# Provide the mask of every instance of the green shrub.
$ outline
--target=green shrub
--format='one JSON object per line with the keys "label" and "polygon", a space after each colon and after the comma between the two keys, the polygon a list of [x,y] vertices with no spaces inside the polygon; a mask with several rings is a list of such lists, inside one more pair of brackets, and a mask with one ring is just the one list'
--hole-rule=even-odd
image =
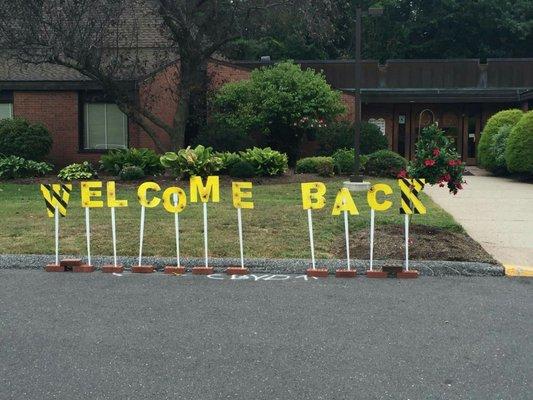
{"label": "green shrub", "polygon": [[317,174],[323,177],[330,177],[334,176],[335,170],[333,163],[334,162],[322,162],[324,163],[319,163],[317,166]]}
{"label": "green shrub", "polygon": [[145,174],[142,168],[138,166],[132,165],[127,165],[120,171],[119,175],[120,179],[126,181],[135,180],[139,180],[145,177]]}
{"label": "green shrub", "polygon": [[[319,171],[324,171],[326,174],[330,166],[333,173],[334,167],[334,162],[332,157],[317,156],[319,157],[309,157],[298,160],[296,164],[295,173],[299,174],[306,173],[315,173],[319,174]],[[329,174],[325,176],[330,176]]]}
{"label": "green shrub", "polygon": [[256,132],[262,135],[261,141],[266,143],[288,155],[292,165],[296,162],[302,140],[306,135],[315,133],[344,113],[346,108],[342,102],[340,92],[332,89],[323,75],[309,68],[302,71],[300,66],[289,61],[251,71],[250,79],[227,83],[218,90],[212,100],[213,109],[212,118],[239,131],[250,133]]}
{"label": "green shrub", "polygon": [[177,153],[171,152],[165,153],[160,159],[161,164],[166,168],[170,169],[175,176],[180,176],[184,178],[192,176],[198,176],[205,177],[213,174],[219,171],[223,168],[223,162],[221,158],[214,155],[211,148],[199,145],[193,149],[190,146],[185,149],[181,149]]}
{"label": "green shrub", "polygon": [[218,152],[213,155],[221,159],[222,163],[222,167],[219,172],[222,174],[228,174],[231,169],[232,166],[237,163],[241,161],[241,157],[238,153],[230,152]]}
{"label": "green shrub", "polygon": [[495,156],[494,161],[493,172],[497,174],[504,174],[508,173],[505,157],[505,151],[507,144],[508,138],[513,127],[510,125],[503,125],[498,131],[494,136],[493,134],[492,141],[490,147],[490,153]]}
{"label": "green shrub", "polygon": [[20,118],[4,119],[0,120],[0,153],[5,156],[17,156],[29,160],[42,160],[50,151],[53,143],[51,135],[44,125],[40,124],[30,124],[27,120]]}
{"label": "green shrub", "polygon": [[508,138],[505,153],[505,158],[508,170],[513,173],[523,173],[533,176],[533,111],[526,112],[518,123],[513,128]]}
{"label": "green shrub", "polygon": [[519,121],[523,114],[522,110],[516,109],[512,109],[501,111],[492,116],[487,122],[485,128],[483,129],[477,149],[478,153],[478,162],[480,166],[490,171],[496,171],[496,154],[492,153],[491,146],[493,140],[493,136],[497,134],[499,130],[502,126],[509,125],[514,126]]}
{"label": "green shrub", "polygon": [[82,163],[74,163],[67,166],[60,170],[58,174],[58,178],[65,181],[80,180],[94,178],[97,174],[91,163],[86,161]]}
{"label": "green shrub", "polygon": [[43,176],[51,172],[53,168],[49,163],[34,161],[15,156],[9,156],[0,158],[0,179],[13,179]]}
{"label": "green shrub", "polygon": [[210,147],[219,152],[235,152],[244,150],[253,146],[254,142],[250,136],[244,131],[238,128],[229,126],[223,122],[219,122],[215,119],[210,121],[192,141],[193,145],[202,145],[206,147]]}
{"label": "green shrub", "polygon": [[257,176],[276,176],[284,174],[288,167],[288,160],[287,155],[274,150],[268,147],[262,149],[255,147],[253,149],[249,149],[241,153],[241,158],[254,166]]}
{"label": "green shrub", "polygon": [[144,174],[148,176],[160,174],[163,170],[159,157],[153,150],[144,148],[131,148],[129,149],[114,149],[103,155],[100,160],[101,167],[103,170],[116,176],[120,174],[124,167],[129,166],[136,166],[142,169]]}
{"label": "green shrub", "polygon": [[[421,179],[425,179],[426,183],[432,185],[439,184],[442,188],[446,185],[451,193],[456,194],[461,189],[464,182],[463,177],[465,166],[456,150],[452,140],[435,123],[423,129],[416,144],[416,157],[410,162],[407,170],[409,177]],[[406,176],[406,170],[402,175]]]}
{"label": "green shrub", "polygon": [[[355,131],[354,125],[345,121],[340,121],[318,131],[317,139],[319,146],[319,153],[324,155],[331,154],[340,149],[353,148]],[[388,148],[388,142],[386,137],[376,125],[366,122],[362,122],[361,129],[361,135],[360,144],[361,154],[370,154]]]}
{"label": "green shrub", "polygon": [[239,161],[230,166],[229,173],[230,177],[243,178],[251,178],[256,176],[256,171],[253,165],[246,161]]}
{"label": "green shrub", "polygon": [[406,168],[407,162],[405,159],[395,152],[388,150],[381,150],[369,155],[365,167],[365,173],[371,176],[376,176],[396,178],[400,172]]}
{"label": "green shrub", "polygon": [[349,174],[353,173],[354,169],[354,164],[355,160],[354,149],[339,149],[332,156],[336,170],[341,174]]}

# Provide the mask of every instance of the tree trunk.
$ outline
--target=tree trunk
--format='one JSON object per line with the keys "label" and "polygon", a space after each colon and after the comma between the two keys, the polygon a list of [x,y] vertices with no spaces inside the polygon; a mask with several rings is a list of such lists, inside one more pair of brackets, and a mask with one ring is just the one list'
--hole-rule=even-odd
{"label": "tree trunk", "polygon": [[172,150],[175,151],[179,149],[184,147],[186,127],[189,116],[190,102],[190,85],[186,82],[181,84],[180,85],[179,95],[178,102],[176,112],[174,116],[174,130],[171,134],[171,142]]}

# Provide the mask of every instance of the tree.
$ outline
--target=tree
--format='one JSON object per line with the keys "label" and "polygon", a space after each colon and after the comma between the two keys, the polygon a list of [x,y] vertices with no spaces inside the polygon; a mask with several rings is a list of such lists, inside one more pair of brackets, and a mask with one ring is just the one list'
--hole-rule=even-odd
{"label": "tree", "polygon": [[267,143],[276,149],[288,153],[289,161],[293,166],[297,158],[301,141],[305,134],[315,132],[333,122],[345,109],[339,93],[330,87],[323,76],[310,69],[303,71],[296,65],[291,62],[284,62],[271,67],[262,68],[253,71],[249,80],[225,84],[213,97],[213,119],[226,125],[250,133],[260,133],[266,137]]}
{"label": "tree", "polygon": [[[311,29],[320,25],[315,24],[318,6],[326,10],[331,0],[239,0],[11,0],[0,3],[0,47],[9,50],[10,55],[23,63],[38,64],[52,64],[72,69],[100,84],[108,98],[115,102],[123,112],[146,131],[160,150],[164,147],[156,132],[160,129],[169,136],[173,148],[183,147],[187,120],[190,116],[190,106],[192,94],[205,88],[208,61],[224,46],[240,37],[258,35],[264,25],[264,13],[272,15],[278,12],[291,13],[306,22],[301,26]],[[175,103],[170,122],[153,112],[146,94],[139,96],[138,90],[149,74],[166,67],[163,79]]]}

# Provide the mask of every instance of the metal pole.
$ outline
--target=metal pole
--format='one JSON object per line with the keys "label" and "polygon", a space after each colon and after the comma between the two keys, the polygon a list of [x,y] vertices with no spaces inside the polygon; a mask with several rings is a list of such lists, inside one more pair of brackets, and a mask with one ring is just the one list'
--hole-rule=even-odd
{"label": "metal pole", "polygon": [[139,248],[139,253],[138,266],[142,266],[142,255],[143,245],[144,233],[145,213],[145,206],[142,206],[141,209],[140,233]]}
{"label": "metal pole", "polygon": [[117,265],[117,248],[116,229],[115,208],[111,206],[111,212],[112,232],[113,252],[113,261],[115,268]]}
{"label": "metal pole", "polygon": [[311,209],[308,209],[308,220],[309,234],[311,251],[312,263],[312,269],[316,269],[315,257],[314,244],[313,224],[312,221],[312,213]]}
{"label": "metal pole", "polygon": [[244,259],[243,240],[243,236],[242,219],[242,215],[241,208],[237,208],[238,222],[238,227],[240,250],[241,264],[241,268],[245,268],[244,265]]}
{"label": "metal pole", "polygon": [[361,111],[361,59],[362,37],[362,8],[358,6],[356,10],[355,45],[355,82],[354,86],[355,98],[355,115],[354,122],[355,126],[354,145],[354,149],[355,153],[354,158],[354,170],[351,179],[352,182],[362,182],[362,178],[360,175],[360,153],[361,121],[362,120]]}
{"label": "metal pole", "polygon": [[[176,238],[176,257],[177,267],[180,267],[180,253],[179,222],[179,213],[175,212],[174,215],[175,234]],[[174,205],[177,206],[178,202],[178,196],[179,195],[175,194],[173,195],[174,201]]]}
{"label": "metal pole", "polygon": [[90,212],[88,207],[85,208],[86,226],[86,237],[87,249],[88,265],[92,265],[91,260],[91,256],[90,237]]}
{"label": "metal pole", "polygon": [[56,205],[54,212],[55,232],[55,261],[56,265],[59,265],[59,210],[57,206]]}
{"label": "metal pole", "polygon": [[409,215],[405,214],[404,218],[405,224],[404,222],[405,232],[405,271],[409,271]]}
{"label": "metal pole", "polygon": [[205,201],[203,204],[203,216],[204,236],[204,243],[205,263],[205,267],[208,268],[208,225],[207,208],[207,204]]}

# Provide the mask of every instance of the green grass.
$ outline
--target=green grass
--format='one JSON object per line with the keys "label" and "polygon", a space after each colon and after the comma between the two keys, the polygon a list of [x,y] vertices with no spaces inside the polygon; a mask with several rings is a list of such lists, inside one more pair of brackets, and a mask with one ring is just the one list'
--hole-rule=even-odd
{"label": "green grass", "polygon": [[[292,258],[310,258],[306,211],[301,208],[300,183],[259,185],[254,183],[253,192],[255,210],[243,210],[243,217],[246,257]],[[37,184],[28,185],[24,184],[0,183],[0,218],[2,222],[0,233],[0,253],[26,253],[49,254],[54,252],[53,219],[46,217],[45,204]],[[221,181],[221,203],[208,204],[209,216],[209,255],[216,257],[238,257],[237,213],[232,205],[230,183]],[[326,209],[313,212],[317,258],[332,258],[335,244],[343,241],[343,218],[331,216],[331,208],[336,194],[342,183],[341,179],[324,179],[328,188]],[[173,216],[160,207],[146,210],[144,255],[174,256],[175,246]],[[117,185],[118,198],[128,198],[131,205],[127,208],[117,209],[118,255],[136,255],[138,251],[140,207],[136,199],[136,187]],[[85,254],[85,235],[84,212],[80,204],[79,185],[75,185],[68,208],[68,216],[60,220],[61,233],[60,250],[63,254]],[[203,254],[202,205],[197,203],[188,205],[180,215],[181,249],[183,256],[199,257]],[[107,208],[91,210],[92,254],[112,255],[110,212]],[[414,216],[412,222],[455,231],[463,230],[452,218],[425,195],[421,196],[429,212],[424,216]],[[389,179],[376,179],[373,183],[382,182],[390,184],[395,191],[393,207],[387,213],[377,213],[376,224],[403,224],[403,217],[398,212],[400,194],[396,182]],[[353,196],[361,215],[350,217],[350,230],[367,229],[369,225],[369,210],[365,193]]]}

